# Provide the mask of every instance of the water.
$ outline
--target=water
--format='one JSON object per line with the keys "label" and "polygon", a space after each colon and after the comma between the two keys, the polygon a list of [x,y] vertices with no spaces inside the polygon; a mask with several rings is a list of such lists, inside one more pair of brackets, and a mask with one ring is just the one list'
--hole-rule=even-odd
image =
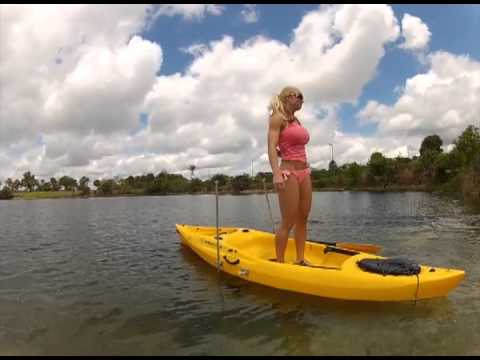
{"label": "water", "polygon": [[[403,255],[425,264],[466,269],[466,280],[447,297],[411,303],[372,303],[331,300],[272,289],[218,273],[187,248],[182,247],[174,223],[215,225],[215,196],[188,196],[0,201],[0,355],[320,355],[480,355],[480,270],[477,264],[480,257],[480,215],[470,215],[455,203],[425,193],[365,193],[329,192],[315,194],[309,225],[309,237],[323,241],[351,241],[380,244],[386,256]],[[264,195],[220,196],[220,224],[270,230],[271,226]],[[269,199],[278,225],[279,214],[276,194],[270,194]]]}

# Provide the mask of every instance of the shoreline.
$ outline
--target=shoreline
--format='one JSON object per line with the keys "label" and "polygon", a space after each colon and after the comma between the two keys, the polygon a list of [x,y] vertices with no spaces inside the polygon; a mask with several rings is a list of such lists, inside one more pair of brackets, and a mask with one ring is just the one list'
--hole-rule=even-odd
{"label": "shoreline", "polygon": [[[14,192],[12,200],[30,200],[53,199],[64,199],[68,198],[75,199],[100,198],[121,197],[154,196],[190,195],[215,195],[215,191],[197,192],[191,193],[187,192],[183,193],[163,193],[154,194],[132,193],[103,195],[97,194],[83,195],[79,192],[67,191],[56,191],[40,192]],[[397,186],[385,188],[381,187],[351,188],[343,188],[327,187],[319,189],[313,189],[312,192],[377,192],[381,193],[385,192],[432,192],[432,190],[425,189],[425,187],[402,187]],[[255,189],[251,189],[238,192],[228,191],[219,191],[219,195],[240,195],[265,194],[265,190]],[[267,193],[276,193],[275,189],[267,189]]]}
{"label": "shoreline", "polygon": [[[439,195],[460,202],[467,211],[475,213],[480,213],[480,203],[473,202],[468,199],[463,198],[461,194],[441,191],[423,186],[408,187],[396,186],[386,188],[380,187],[350,188],[341,188],[327,187],[319,189],[313,189],[313,193],[322,192],[348,192],[392,193],[421,192]],[[167,196],[190,195],[194,196],[205,195],[215,195],[215,191],[209,192],[181,193],[149,194],[138,193],[134,194],[123,194],[99,195],[94,193],[90,195],[83,195],[79,192],[67,191],[61,191],[55,192],[15,192],[13,198],[9,199],[0,199],[1,200],[37,200],[74,199],[114,198],[121,197],[134,197]],[[220,196],[228,195],[235,196],[245,196],[254,194],[259,195],[265,195],[265,190],[253,189],[239,192],[225,191],[219,191]],[[277,192],[272,189],[267,189],[267,194],[274,194]]]}

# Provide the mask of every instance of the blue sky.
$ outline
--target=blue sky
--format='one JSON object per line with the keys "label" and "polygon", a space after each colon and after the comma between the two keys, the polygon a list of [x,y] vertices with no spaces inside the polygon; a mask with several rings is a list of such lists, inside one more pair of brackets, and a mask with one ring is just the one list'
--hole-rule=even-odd
{"label": "blue sky", "polygon": [[447,151],[452,148],[452,142],[469,124],[480,125],[480,5],[268,5],[144,4],[92,5],[1,5],[0,82],[11,91],[1,93],[0,178],[19,177],[27,170],[42,178],[65,175],[94,178],[135,175],[164,170],[189,176],[189,165],[197,166],[196,175],[203,179],[218,172],[233,175],[250,172],[253,160],[255,171],[270,171],[266,145],[269,100],[285,85],[295,85],[303,90],[306,102],[298,115],[311,134],[307,152],[312,167],[326,168],[330,159],[330,143],[334,143],[337,163],[367,162],[372,152],[380,151],[389,156],[410,156],[417,153],[424,136],[439,134]]}

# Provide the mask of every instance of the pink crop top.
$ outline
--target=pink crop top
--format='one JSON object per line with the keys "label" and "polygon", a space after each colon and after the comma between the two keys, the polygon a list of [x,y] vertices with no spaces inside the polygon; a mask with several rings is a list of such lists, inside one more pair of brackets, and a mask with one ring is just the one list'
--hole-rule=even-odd
{"label": "pink crop top", "polygon": [[306,153],[305,146],[309,140],[309,134],[306,129],[302,126],[296,121],[292,121],[292,122],[288,124],[286,128],[285,128],[280,132],[278,145],[280,152],[280,157],[284,160],[298,160],[306,162]]}

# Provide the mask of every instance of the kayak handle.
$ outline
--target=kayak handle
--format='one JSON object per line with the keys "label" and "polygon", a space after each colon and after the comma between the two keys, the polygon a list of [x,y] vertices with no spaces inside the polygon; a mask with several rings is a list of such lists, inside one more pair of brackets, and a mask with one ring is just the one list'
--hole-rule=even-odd
{"label": "kayak handle", "polygon": [[240,263],[240,259],[237,259],[234,261],[229,260],[225,254],[223,257],[226,262],[232,265],[236,265]]}

